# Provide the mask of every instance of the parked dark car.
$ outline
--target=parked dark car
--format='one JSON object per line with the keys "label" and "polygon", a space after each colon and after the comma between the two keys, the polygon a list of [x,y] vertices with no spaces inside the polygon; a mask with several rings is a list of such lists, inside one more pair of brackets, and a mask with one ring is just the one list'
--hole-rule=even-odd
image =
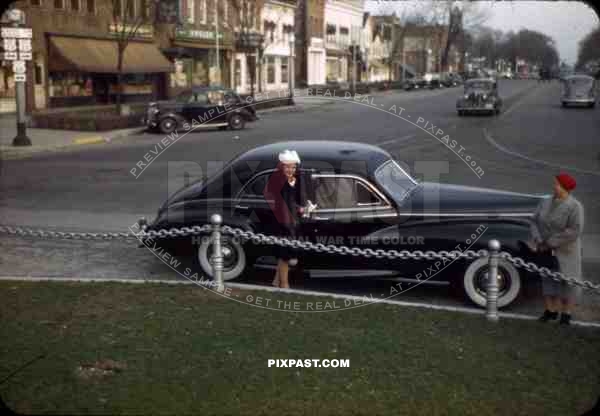
{"label": "parked dark car", "polygon": [[[315,141],[278,142],[253,149],[237,157],[215,175],[187,186],[172,195],[160,208],[154,221],[148,224],[149,230],[206,224],[213,213],[222,214],[223,224],[251,231],[272,234],[277,220],[265,195],[265,187],[278,162],[278,153],[286,149],[296,150],[302,161],[298,174],[306,200],[313,202],[317,207],[299,226],[299,234],[304,240],[355,247],[394,250],[485,250],[490,239],[497,238],[501,241],[503,250],[522,256],[520,240],[527,240],[531,216],[541,196],[455,185],[420,182],[411,177],[389,153],[375,146],[353,142]],[[382,278],[403,282],[454,285],[479,307],[484,305],[488,265],[486,257],[473,260],[460,259],[442,264],[437,260],[401,260],[379,259],[301,251],[297,270],[311,278],[329,277]],[[274,267],[271,247],[249,241],[240,241],[225,234],[223,239],[224,279],[230,280],[243,277],[244,271],[253,265]],[[191,248],[194,263],[202,274],[212,276],[211,262],[212,244],[209,238],[182,238],[164,242],[177,254]],[[501,258],[498,275],[499,287],[499,306],[506,306],[517,298],[527,274]]]}
{"label": "parked dark car", "polygon": [[223,129],[230,128],[234,130],[243,129],[246,122],[256,121],[258,118],[251,102],[244,101],[238,94],[231,90],[220,87],[196,87],[183,92],[173,100],[160,102],[153,102],[149,104],[144,122],[150,130],[159,131],[167,135],[178,129],[188,130],[192,127],[217,127]]}
{"label": "parked dark car", "polygon": [[468,113],[483,112],[493,114],[499,114],[501,110],[503,102],[498,93],[497,81],[490,78],[476,78],[467,80],[464,85],[464,95],[457,100],[456,106],[459,117]]}
{"label": "parked dark car", "polygon": [[585,75],[573,75],[565,77],[562,81],[563,87],[561,100],[563,108],[569,105],[583,105],[592,108],[595,106],[597,95],[597,82],[593,77]]}

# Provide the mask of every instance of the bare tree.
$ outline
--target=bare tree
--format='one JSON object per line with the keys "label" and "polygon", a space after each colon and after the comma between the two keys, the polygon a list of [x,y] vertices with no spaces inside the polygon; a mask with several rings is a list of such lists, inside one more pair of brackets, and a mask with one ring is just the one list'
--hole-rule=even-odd
{"label": "bare tree", "polygon": [[157,2],[154,0],[110,0],[107,5],[116,42],[117,52],[117,89],[115,98],[117,113],[121,114],[123,74],[123,68],[125,52],[131,41],[139,35],[140,28],[146,24],[153,24]]}
{"label": "bare tree", "polygon": [[250,77],[251,94],[254,98],[255,93],[257,61],[258,56],[264,40],[258,29],[259,28],[258,19],[261,14],[262,7],[264,6],[264,0],[220,0],[225,3],[228,10],[227,16],[229,24],[236,34],[235,51],[244,54],[246,63]]}

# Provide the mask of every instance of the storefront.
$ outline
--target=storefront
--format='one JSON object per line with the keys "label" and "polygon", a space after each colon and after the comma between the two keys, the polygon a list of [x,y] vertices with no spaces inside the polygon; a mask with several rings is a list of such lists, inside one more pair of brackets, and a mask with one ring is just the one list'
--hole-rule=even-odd
{"label": "storefront", "polygon": [[173,69],[169,76],[169,96],[174,96],[186,89],[195,86],[209,86],[214,85],[231,86],[231,74],[232,47],[231,40],[222,32],[218,32],[218,43],[215,31],[184,29],[176,29],[171,48],[163,49],[163,53],[173,62]]}
{"label": "storefront", "polygon": [[[115,102],[117,91],[117,42],[110,39],[50,35],[48,39],[48,74],[47,89],[48,103],[50,107],[57,107],[96,104],[107,104]],[[130,41],[123,55],[122,102],[134,102],[165,98],[162,85],[165,81],[165,75],[172,71],[172,65],[151,41]]]}
{"label": "storefront", "polygon": [[327,82],[348,82],[348,52],[342,50],[334,49],[327,49],[326,64],[326,78]]}

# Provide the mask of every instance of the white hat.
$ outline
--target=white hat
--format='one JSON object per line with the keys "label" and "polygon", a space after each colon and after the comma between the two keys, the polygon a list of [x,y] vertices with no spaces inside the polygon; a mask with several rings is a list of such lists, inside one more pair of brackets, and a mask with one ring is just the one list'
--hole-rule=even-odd
{"label": "white hat", "polygon": [[296,151],[285,150],[279,154],[279,161],[284,164],[293,163],[299,164],[300,160],[299,156]]}

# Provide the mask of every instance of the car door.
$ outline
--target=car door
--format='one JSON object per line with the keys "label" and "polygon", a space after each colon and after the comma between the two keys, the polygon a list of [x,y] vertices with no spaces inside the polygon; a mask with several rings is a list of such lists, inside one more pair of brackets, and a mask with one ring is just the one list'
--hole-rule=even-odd
{"label": "car door", "polygon": [[[303,231],[314,243],[331,244],[342,246],[366,248],[377,248],[369,238],[370,234],[382,228],[392,225],[397,219],[397,212],[394,206],[374,184],[362,176],[339,174],[311,174],[313,197],[317,207],[302,224]],[[362,268],[378,268],[376,261],[360,256],[342,256],[334,254],[317,254],[314,259],[315,267],[324,268],[347,269]]]}

